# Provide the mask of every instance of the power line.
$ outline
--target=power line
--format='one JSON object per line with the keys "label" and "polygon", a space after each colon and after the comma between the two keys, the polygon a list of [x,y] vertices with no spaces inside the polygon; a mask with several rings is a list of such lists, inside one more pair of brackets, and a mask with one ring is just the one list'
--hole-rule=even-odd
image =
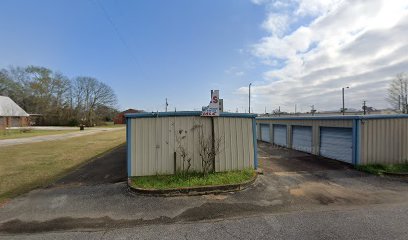
{"label": "power line", "polygon": [[140,74],[141,73],[147,78],[146,74],[144,73],[140,64],[132,50],[130,46],[127,42],[123,36],[120,32],[119,29],[113,20],[110,16],[108,12],[101,2],[98,0],[94,0],[93,2],[101,9],[103,14],[107,20],[111,25],[118,38],[124,46],[128,52],[131,58],[140,70]]}

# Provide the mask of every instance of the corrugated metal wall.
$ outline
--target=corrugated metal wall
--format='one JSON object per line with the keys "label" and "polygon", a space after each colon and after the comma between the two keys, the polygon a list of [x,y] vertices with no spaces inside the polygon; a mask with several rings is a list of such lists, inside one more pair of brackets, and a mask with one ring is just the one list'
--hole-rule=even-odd
{"label": "corrugated metal wall", "polygon": [[357,116],[340,119],[343,117],[323,119],[307,119],[303,118],[299,119],[265,119],[259,118],[256,120],[258,124],[286,124],[288,127],[288,147],[292,149],[291,142],[291,138],[290,126],[312,126],[312,154],[319,155],[320,148],[320,133],[321,127],[334,127],[353,128],[353,164],[389,164],[404,163],[408,162],[408,117],[403,115],[388,116],[378,115],[376,116]]}
{"label": "corrugated metal wall", "polygon": [[371,164],[378,163],[387,164],[404,163],[408,162],[408,118],[396,118],[394,119],[365,119],[361,120],[360,159],[360,164]]}
{"label": "corrugated metal wall", "polygon": [[292,141],[291,126],[312,126],[312,153],[319,156],[320,140],[320,127],[353,127],[353,120],[348,119],[340,120],[315,120],[309,119],[311,120],[301,119],[297,120],[269,119],[264,119],[260,118],[256,120],[257,124],[274,124],[278,125],[282,124],[288,126],[287,130],[288,148],[292,148]]}
{"label": "corrugated metal wall", "polygon": [[221,171],[238,170],[250,167],[254,167],[254,155],[253,132],[252,123],[253,119],[249,118],[236,118],[218,117],[214,119],[215,137],[221,139],[220,150],[220,154],[216,158],[216,171]]}
{"label": "corrugated metal wall", "polygon": [[[174,153],[180,145],[184,146],[192,160],[190,170],[195,171],[201,171],[201,160],[199,154],[199,134],[198,126],[202,126],[204,135],[207,139],[211,137],[211,118],[207,117],[190,116],[135,118],[128,118],[130,129],[130,176],[140,176],[162,174],[174,174]],[[252,118],[224,117],[214,117],[214,135],[215,139],[220,139],[220,153],[216,158],[216,171],[236,170],[254,166],[254,152]],[[177,169],[183,169],[183,162],[178,153],[176,164]]]}

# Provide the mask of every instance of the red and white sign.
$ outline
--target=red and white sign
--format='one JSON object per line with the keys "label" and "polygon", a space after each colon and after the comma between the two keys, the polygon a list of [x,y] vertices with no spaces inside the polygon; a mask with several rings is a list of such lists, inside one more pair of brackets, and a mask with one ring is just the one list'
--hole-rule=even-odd
{"label": "red and white sign", "polygon": [[201,116],[211,116],[211,117],[220,115],[219,106],[219,90],[214,90],[212,91],[211,100],[209,106],[202,110]]}

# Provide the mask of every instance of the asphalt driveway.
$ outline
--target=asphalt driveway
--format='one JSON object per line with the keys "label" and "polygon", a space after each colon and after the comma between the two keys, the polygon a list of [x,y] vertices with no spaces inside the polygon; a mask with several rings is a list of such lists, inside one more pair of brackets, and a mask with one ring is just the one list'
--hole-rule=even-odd
{"label": "asphalt driveway", "polygon": [[0,208],[0,234],[8,238],[16,234],[29,233],[44,234],[71,231],[103,231],[107,232],[136,227],[176,224],[216,221],[231,219],[290,214],[295,219],[302,213],[347,212],[384,206],[405,206],[408,198],[408,184],[406,180],[379,177],[359,172],[344,164],[329,159],[314,157],[308,154],[286,149],[276,148],[269,144],[259,142],[258,154],[260,162],[260,167],[264,169],[264,175],[260,175],[252,188],[240,192],[216,195],[165,198],[136,195],[127,191],[124,174],[125,151],[123,147],[107,154],[82,167],[46,188],[34,190],[11,201]]}
{"label": "asphalt driveway", "polygon": [[123,182],[127,180],[126,159],[126,145],[122,145],[106,153],[101,156],[99,156],[65,176],[58,180],[53,184],[48,187],[65,187],[71,185],[92,185],[107,184],[112,183]]}

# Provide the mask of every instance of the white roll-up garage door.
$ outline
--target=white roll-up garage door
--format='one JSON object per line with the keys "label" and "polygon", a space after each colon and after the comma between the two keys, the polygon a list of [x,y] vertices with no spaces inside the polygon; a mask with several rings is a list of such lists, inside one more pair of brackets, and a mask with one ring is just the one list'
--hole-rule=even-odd
{"label": "white roll-up garage door", "polygon": [[352,163],[352,128],[346,128],[324,127],[320,127],[320,155],[330,158],[342,161],[349,163]]}
{"label": "white roll-up garage door", "polygon": [[306,126],[292,126],[292,147],[293,149],[305,152],[311,153],[312,151],[312,127]]}
{"label": "white roll-up garage door", "polygon": [[287,126],[285,125],[273,125],[273,143],[277,145],[287,147]]}
{"label": "white roll-up garage door", "polygon": [[261,140],[266,142],[270,142],[270,125],[268,124],[260,124],[261,130]]}

